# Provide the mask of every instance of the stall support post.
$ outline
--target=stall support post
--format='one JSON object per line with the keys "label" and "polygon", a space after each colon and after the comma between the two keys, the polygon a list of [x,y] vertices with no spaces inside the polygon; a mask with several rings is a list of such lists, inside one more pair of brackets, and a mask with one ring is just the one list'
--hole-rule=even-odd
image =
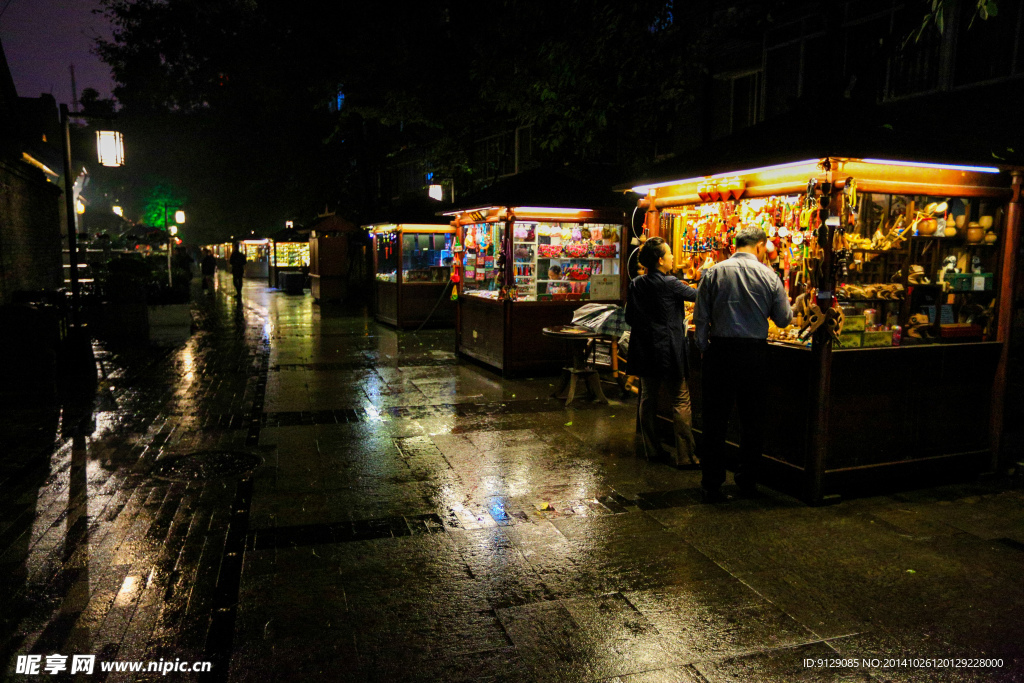
{"label": "stall support post", "polygon": [[269,264],[268,269],[268,287],[276,287],[280,285],[277,280],[276,265],[276,242],[272,238],[269,243],[270,249],[268,260]]}
{"label": "stall support post", "polygon": [[454,351],[457,357],[462,344],[462,327],[463,287],[462,278],[465,274],[462,250],[456,250],[456,245],[464,245],[464,234],[460,223],[457,217],[450,222],[451,227],[455,230],[453,237],[452,252],[453,272],[459,272],[460,282],[453,284],[454,291],[456,295],[455,322],[455,336]]}
{"label": "stall support post", "polygon": [[[501,242],[504,252],[503,275],[504,285],[512,300],[518,300],[518,289],[515,277],[513,234],[514,230],[515,216],[510,212],[504,222],[505,227]],[[496,262],[499,257],[499,253],[494,256]]]}
{"label": "stall support post", "polygon": [[991,469],[997,472],[1001,463],[1001,446],[1007,384],[1006,379],[1010,349],[1010,335],[1012,324],[1017,259],[1020,247],[1021,211],[1021,188],[1024,169],[1018,168],[1012,171],[1012,198],[1008,206],[1005,229],[1003,238],[1002,271],[1000,275],[999,308],[997,314],[997,339],[1002,345],[995,375],[992,408],[991,412],[989,442],[992,450]]}
{"label": "stall support post", "polygon": [[653,192],[648,197],[649,204],[644,219],[644,228],[648,238],[660,236],[660,211],[657,209]]}
{"label": "stall support post", "polygon": [[[823,324],[814,335],[812,346],[813,367],[811,377],[814,406],[810,427],[811,431],[804,471],[804,499],[808,504],[818,505],[824,502],[824,481],[829,435],[829,417],[831,398],[831,367],[833,340],[828,328]],[[823,195],[819,200],[819,231],[818,244],[822,251],[822,278],[818,285],[816,304],[825,313],[832,305],[834,283],[832,277],[832,247],[833,231],[825,223],[829,215],[841,215],[842,193],[836,192],[830,181],[828,195]]]}

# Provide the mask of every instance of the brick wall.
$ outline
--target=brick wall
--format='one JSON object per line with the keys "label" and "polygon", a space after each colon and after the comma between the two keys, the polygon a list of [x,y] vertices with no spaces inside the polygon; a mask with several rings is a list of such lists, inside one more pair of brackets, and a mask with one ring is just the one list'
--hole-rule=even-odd
{"label": "brick wall", "polygon": [[17,290],[58,289],[63,285],[62,262],[62,237],[60,223],[61,192],[57,186],[47,182],[41,172],[24,164],[0,161],[0,304],[9,303]]}

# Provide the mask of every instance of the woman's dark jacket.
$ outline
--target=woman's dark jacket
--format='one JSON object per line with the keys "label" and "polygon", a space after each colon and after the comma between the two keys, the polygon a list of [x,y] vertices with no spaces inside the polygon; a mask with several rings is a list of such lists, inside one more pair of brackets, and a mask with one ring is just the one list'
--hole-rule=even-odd
{"label": "woman's dark jacket", "polygon": [[684,302],[695,302],[697,297],[697,290],[674,277],[655,270],[634,279],[629,283],[625,318],[631,328],[627,363],[628,373],[640,377],[654,377],[677,378],[686,376]]}

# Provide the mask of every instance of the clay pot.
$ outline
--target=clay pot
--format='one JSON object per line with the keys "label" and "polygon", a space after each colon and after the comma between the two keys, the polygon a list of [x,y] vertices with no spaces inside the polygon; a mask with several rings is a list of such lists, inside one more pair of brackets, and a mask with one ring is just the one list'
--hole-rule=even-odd
{"label": "clay pot", "polygon": [[927,218],[919,221],[917,225],[918,234],[922,236],[929,236],[935,234],[937,227],[937,220],[933,218]]}
{"label": "clay pot", "polygon": [[966,236],[966,242],[975,244],[981,243],[984,237],[985,231],[977,222],[972,222],[968,224]]}
{"label": "clay pot", "polygon": [[992,231],[988,231],[984,236],[984,242],[987,244],[992,244],[996,242],[998,238],[997,234]]}
{"label": "clay pot", "polygon": [[993,216],[989,215],[984,215],[979,217],[978,222],[979,226],[984,229],[987,230],[993,226],[994,220]]}

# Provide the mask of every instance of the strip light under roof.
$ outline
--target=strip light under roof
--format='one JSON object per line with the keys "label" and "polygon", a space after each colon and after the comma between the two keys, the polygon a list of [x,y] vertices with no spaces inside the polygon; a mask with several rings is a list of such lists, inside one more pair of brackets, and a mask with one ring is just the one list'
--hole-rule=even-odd
{"label": "strip light under roof", "polygon": [[697,182],[701,182],[711,179],[718,179],[769,171],[778,170],[800,166],[819,163],[820,159],[811,159],[801,161],[793,162],[745,170],[726,172],[708,176],[703,176],[685,179],[674,180],[651,184],[633,187],[631,191],[641,194],[647,194],[653,189],[675,185]]}
{"label": "strip light under roof", "polygon": [[902,166],[921,167],[928,168],[974,172],[991,173],[999,173],[1001,169],[994,167],[973,166],[965,165],[945,164],[891,160],[869,159],[864,159],[862,161],[867,163]]}
{"label": "strip light under roof", "polygon": [[539,207],[533,207],[525,206],[523,207],[516,207],[513,209],[513,213],[521,212],[526,213],[542,213],[563,215],[569,215],[577,213],[590,213],[591,209],[565,208]]}

